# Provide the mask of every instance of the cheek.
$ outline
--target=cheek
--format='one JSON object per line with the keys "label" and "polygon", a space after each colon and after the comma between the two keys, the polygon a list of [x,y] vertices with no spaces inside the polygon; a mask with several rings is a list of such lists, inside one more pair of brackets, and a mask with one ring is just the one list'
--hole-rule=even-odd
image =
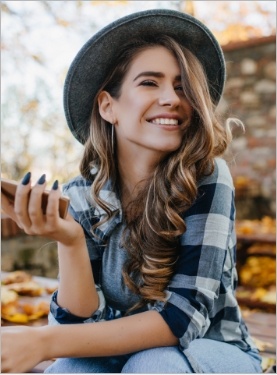
{"label": "cheek", "polygon": [[130,119],[130,117],[134,119],[135,120],[141,119],[146,111],[147,111],[151,104],[149,102],[146,98],[142,98],[137,95],[128,95],[130,96],[125,96],[124,101],[123,99],[122,104],[118,110],[120,111],[119,117],[123,119],[127,117]]}

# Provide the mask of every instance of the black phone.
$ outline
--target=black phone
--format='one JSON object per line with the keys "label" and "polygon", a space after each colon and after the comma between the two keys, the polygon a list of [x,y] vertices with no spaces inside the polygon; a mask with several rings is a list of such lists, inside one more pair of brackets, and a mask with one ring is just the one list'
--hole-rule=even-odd
{"label": "black phone", "polygon": [[[16,190],[18,185],[18,182],[12,180],[1,178],[1,191],[10,201],[14,201],[15,197]],[[59,200],[59,214],[61,218],[65,218],[67,214],[69,203],[70,202],[69,198],[65,197],[60,197]],[[48,200],[49,191],[45,190],[42,195],[42,209],[44,214],[45,214]]]}

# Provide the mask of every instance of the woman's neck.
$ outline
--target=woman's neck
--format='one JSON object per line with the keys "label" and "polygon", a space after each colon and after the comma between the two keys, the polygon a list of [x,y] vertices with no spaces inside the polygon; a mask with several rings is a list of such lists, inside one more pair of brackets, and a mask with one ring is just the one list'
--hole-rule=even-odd
{"label": "woman's neck", "polygon": [[139,189],[143,188],[145,182],[153,173],[155,168],[161,159],[160,155],[158,156],[152,152],[143,152],[138,155],[126,155],[126,151],[123,154],[118,153],[118,165],[121,183],[121,191],[123,203],[123,206],[125,206],[137,196]]}

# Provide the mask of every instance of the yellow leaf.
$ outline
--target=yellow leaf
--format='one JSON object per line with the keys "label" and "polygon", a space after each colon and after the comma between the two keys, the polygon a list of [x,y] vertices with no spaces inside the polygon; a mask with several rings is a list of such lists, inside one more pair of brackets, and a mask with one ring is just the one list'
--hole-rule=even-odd
{"label": "yellow leaf", "polygon": [[4,320],[6,320],[10,322],[17,323],[23,323],[23,324],[28,322],[28,316],[25,314],[18,313],[13,315],[7,315],[2,313],[1,316]]}

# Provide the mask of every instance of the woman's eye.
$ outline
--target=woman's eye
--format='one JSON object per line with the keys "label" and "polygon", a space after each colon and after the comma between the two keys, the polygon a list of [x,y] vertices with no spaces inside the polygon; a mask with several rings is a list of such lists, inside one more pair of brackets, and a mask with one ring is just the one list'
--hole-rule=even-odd
{"label": "woman's eye", "polygon": [[183,87],[182,86],[179,86],[175,87],[175,90],[180,91],[184,92],[183,91]]}
{"label": "woman's eye", "polygon": [[141,82],[141,85],[146,86],[157,86],[156,82],[148,80]]}

